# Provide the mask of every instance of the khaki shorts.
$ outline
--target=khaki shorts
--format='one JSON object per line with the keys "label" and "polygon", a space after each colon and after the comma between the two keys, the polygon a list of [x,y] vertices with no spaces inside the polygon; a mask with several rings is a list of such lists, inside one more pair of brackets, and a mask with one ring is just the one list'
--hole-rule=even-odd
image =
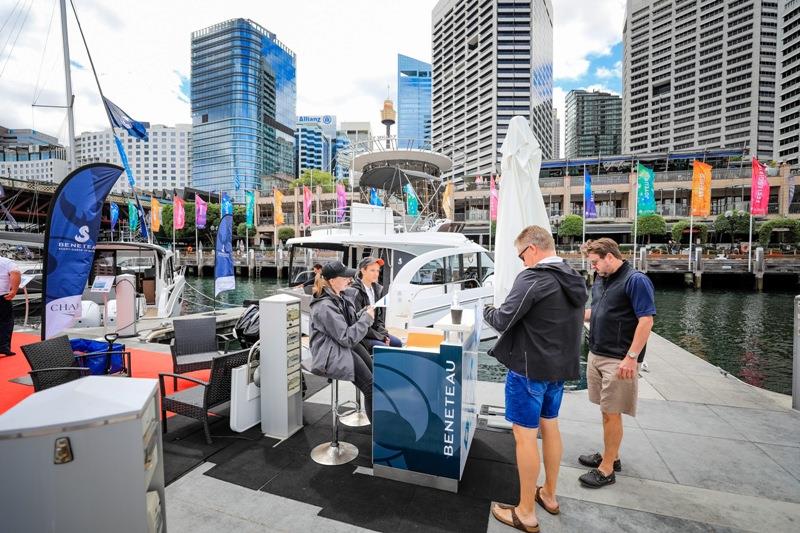
{"label": "khaki shorts", "polygon": [[637,365],[637,376],[633,379],[620,379],[616,374],[622,360],[604,356],[599,356],[590,352],[588,357],[587,370],[588,394],[590,402],[600,405],[602,412],[612,414],[623,413],[635,417],[638,397],[638,372],[641,365]]}

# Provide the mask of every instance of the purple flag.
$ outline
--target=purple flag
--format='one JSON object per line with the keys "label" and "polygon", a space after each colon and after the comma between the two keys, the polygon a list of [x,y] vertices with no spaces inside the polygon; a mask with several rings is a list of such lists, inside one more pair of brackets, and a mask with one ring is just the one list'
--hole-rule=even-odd
{"label": "purple flag", "polygon": [[584,170],[584,218],[589,219],[597,218],[596,206],[595,203],[591,185],[591,177],[585,167]]}
{"label": "purple flag", "polygon": [[207,204],[200,196],[196,194],[195,197],[195,216],[196,214],[195,223],[196,227],[201,229],[205,228],[206,222]]}
{"label": "purple flag", "polygon": [[344,185],[340,183],[336,184],[337,196],[337,222],[340,223],[344,220],[345,216],[346,204],[346,191]]}

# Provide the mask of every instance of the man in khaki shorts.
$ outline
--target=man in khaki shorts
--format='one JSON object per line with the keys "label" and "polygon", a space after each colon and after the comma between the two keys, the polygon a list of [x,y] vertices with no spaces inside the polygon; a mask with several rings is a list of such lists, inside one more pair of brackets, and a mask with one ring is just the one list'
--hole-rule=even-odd
{"label": "man in khaki shorts", "polygon": [[579,456],[579,463],[593,468],[579,478],[583,485],[590,488],[598,488],[615,483],[615,471],[621,471],[619,452],[623,434],[622,413],[635,417],[638,397],[638,371],[645,354],[646,344],[653,325],[653,318],[656,313],[653,284],[645,274],[634,269],[622,256],[616,242],[606,237],[585,243],[584,250],[590,263],[598,274],[593,286],[591,309],[586,310],[584,320],[590,322],[589,345],[590,352],[587,367],[589,401],[600,405],[603,421],[604,451]]}

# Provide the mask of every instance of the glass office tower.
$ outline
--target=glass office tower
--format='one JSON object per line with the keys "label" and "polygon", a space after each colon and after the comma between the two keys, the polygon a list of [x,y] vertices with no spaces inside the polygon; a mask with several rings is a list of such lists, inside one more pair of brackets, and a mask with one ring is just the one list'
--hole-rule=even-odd
{"label": "glass office tower", "polygon": [[398,137],[401,146],[431,150],[431,64],[421,61],[398,53]]}
{"label": "glass office tower", "polygon": [[[277,39],[276,35],[250,20],[232,19],[192,33],[191,56],[192,166],[192,186],[203,190],[230,193],[240,202],[244,200],[244,190],[268,189],[294,178],[294,127],[296,116],[296,69],[294,53]],[[235,192],[237,177],[240,184],[239,191]]]}

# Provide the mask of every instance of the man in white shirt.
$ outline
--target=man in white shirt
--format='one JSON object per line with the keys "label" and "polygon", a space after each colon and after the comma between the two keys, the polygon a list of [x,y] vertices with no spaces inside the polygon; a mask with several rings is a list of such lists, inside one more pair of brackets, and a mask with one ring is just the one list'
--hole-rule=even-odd
{"label": "man in white shirt", "polygon": [[14,324],[12,301],[18,291],[21,280],[21,275],[18,266],[11,260],[4,257],[0,257],[0,295],[3,295],[0,299],[0,356],[10,356],[15,355],[11,348],[11,340]]}

